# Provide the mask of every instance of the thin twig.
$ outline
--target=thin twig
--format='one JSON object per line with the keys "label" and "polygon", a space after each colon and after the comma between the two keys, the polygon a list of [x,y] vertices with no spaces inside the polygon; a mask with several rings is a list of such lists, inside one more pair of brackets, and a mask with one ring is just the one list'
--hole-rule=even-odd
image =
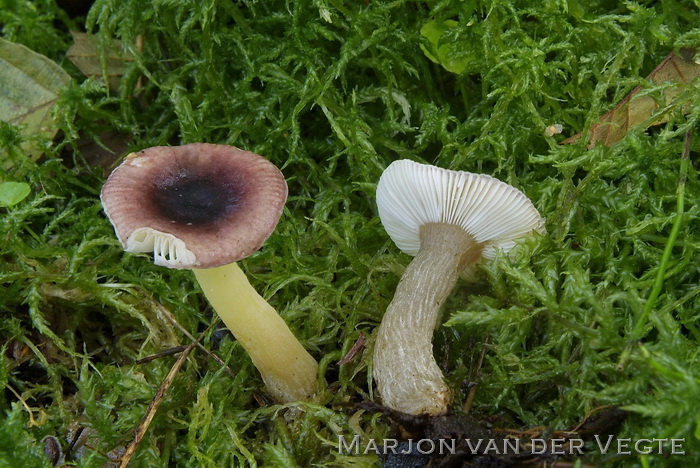
{"label": "thin twig", "polygon": [[466,400],[463,406],[464,412],[467,413],[470,411],[477,388],[480,377],[480,374],[487,348],[488,342],[488,336],[487,334],[482,345],[482,348],[479,360],[477,366],[475,374],[474,384],[471,388],[468,395]]}
{"label": "thin twig", "polygon": [[[223,367],[230,376],[235,377],[236,375],[232,369],[219,357],[197,341],[193,335],[180,324],[170,310],[169,310],[157,301],[152,301],[154,305],[158,310],[161,313],[187,337],[194,342],[197,342],[197,346],[201,349],[216,362]],[[217,324],[220,320],[220,319],[217,315],[212,322],[209,328],[213,325]]]}
{"label": "thin twig", "polygon": [[366,341],[366,336],[364,332],[361,332],[359,338],[345,356],[337,362],[337,365],[344,365],[350,363],[359,352],[364,346]]}
{"label": "thin twig", "polygon": [[214,325],[216,322],[215,320],[193,343],[187,346],[172,367],[158,389],[147,409],[144,417],[134,432],[134,437],[131,442],[127,445],[126,449],[120,460],[119,468],[126,468],[130,462],[145,434],[167,392],[171,386],[178,372],[191,352],[199,343]]}
{"label": "thin twig", "polygon": [[168,356],[179,353],[183,351],[187,348],[187,344],[186,345],[173,347],[151,355],[142,358],[135,361],[136,364],[144,364],[152,361],[158,358]]}

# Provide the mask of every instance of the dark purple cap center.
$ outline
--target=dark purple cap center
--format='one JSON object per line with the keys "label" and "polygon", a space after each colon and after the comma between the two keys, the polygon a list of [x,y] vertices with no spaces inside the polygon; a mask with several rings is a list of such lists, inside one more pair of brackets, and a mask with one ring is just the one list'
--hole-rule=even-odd
{"label": "dark purple cap center", "polygon": [[154,184],[153,191],[153,197],[156,205],[163,215],[176,223],[196,225],[211,225],[224,218],[230,213],[237,208],[241,197],[241,188],[237,180],[232,180],[230,176],[224,177],[220,174],[195,174],[182,169],[177,175],[167,177]]}

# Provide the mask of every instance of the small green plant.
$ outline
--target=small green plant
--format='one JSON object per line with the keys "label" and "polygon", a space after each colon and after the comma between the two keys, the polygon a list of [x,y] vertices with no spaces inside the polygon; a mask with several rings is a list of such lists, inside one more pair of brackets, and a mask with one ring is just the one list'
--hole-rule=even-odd
{"label": "small green plant", "polygon": [[0,182],[0,205],[7,207],[14,206],[23,200],[30,194],[31,190],[30,186],[28,184],[21,182]]}

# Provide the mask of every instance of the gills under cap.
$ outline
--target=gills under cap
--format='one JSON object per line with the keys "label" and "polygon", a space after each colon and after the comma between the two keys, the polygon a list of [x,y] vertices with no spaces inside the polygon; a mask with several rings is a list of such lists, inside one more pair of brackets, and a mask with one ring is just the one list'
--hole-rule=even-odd
{"label": "gills under cap", "polygon": [[376,195],[379,215],[386,230],[394,242],[403,252],[415,256],[421,247],[420,226],[430,223],[444,223],[458,225],[474,238],[476,242],[484,245],[483,256],[489,259],[495,257],[495,249],[510,250],[515,244],[514,240],[527,235],[534,231],[544,233],[544,222],[537,210],[527,196],[517,189],[488,175],[449,170],[405,160],[392,162],[383,173],[378,183]]}
{"label": "gills under cap", "polygon": [[101,198],[104,210],[114,227],[117,237],[127,252],[153,252],[156,265],[180,269],[209,268],[231,263],[246,257],[257,251],[274,229],[281,215],[287,196],[287,185],[281,172],[271,163],[259,155],[230,146],[200,143],[169,147],[163,146],[153,147],[128,155],[123,163],[112,172],[102,189]]}

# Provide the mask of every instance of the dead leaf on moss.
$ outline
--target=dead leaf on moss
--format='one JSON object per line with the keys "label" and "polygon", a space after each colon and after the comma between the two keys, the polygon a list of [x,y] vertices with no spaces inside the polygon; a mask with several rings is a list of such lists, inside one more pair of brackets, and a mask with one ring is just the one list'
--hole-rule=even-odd
{"label": "dead leaf on moss", "polygon": [[[84,137],[77,141],[78,151],[90,167],[102,169],[105,178],[113,168],[115,164],[127,151],[133,137],[129,135],[112,131],[105,131],[92,138]],[[70,166],[68,161],[72,154],[72,148],[64,156],[64,161]]]}
{"label": "dead leaf on moss", "polygon": [[[39,135],[50,139],[55,135],[58,129],[52,117],[52,111],[57,101],[59,90],[70,82],[70,76],[58,65],[46,57],[35,52],[24,46],[0,38],[0,120],[23,127],[20,134],[33,140]],[[22,145],[22,149],[33,159],[37,159],[44,152],[35,142],[28,142]],[[0,150],[0,166],[8,169],[12,166],[4,153]]]}
{"label": "dead leaf on moss", "polygon": [[124,50],[120,41],[115,39],[105,50],[106,54],[104,58],[104,66],[99,54],[100,48],[97,36],[79,32],[71,31],[73,37],[74,43],[68,50],[66,56],[84,75],[102,80],[106,75],[109,89],[114,93],[118,90],[121,77],[123,76],[129,63],[134,61],[132,56]]}
{"label": "dead leaf on moss", "polygon": [[[587,148],[591,149],[599,142],[606,146],[610,146],[623,138],[629,130],[641,125],[648,127],[665,123],[669,120],[669,114],[665,113],[654,120],[650,120],[659,106],[657,102],[652,96],[640,93],[644,88],[638,85],[618,104],[614,108],[602,115],[598,121],[592,125],[589,131]],[[687,84],[700,75],[700,64],[693,60],[696,51],[689,49],[682,49],[679,54],[672,52],[645,78],[655,84],[667,82],[677,83],[679,85],[666,88],[663,92],[664,105],[671,105],[676,97],[682,92],[682,84]],[[575,144],[583,135],[579,133],[561,142],[561,144]]]}

